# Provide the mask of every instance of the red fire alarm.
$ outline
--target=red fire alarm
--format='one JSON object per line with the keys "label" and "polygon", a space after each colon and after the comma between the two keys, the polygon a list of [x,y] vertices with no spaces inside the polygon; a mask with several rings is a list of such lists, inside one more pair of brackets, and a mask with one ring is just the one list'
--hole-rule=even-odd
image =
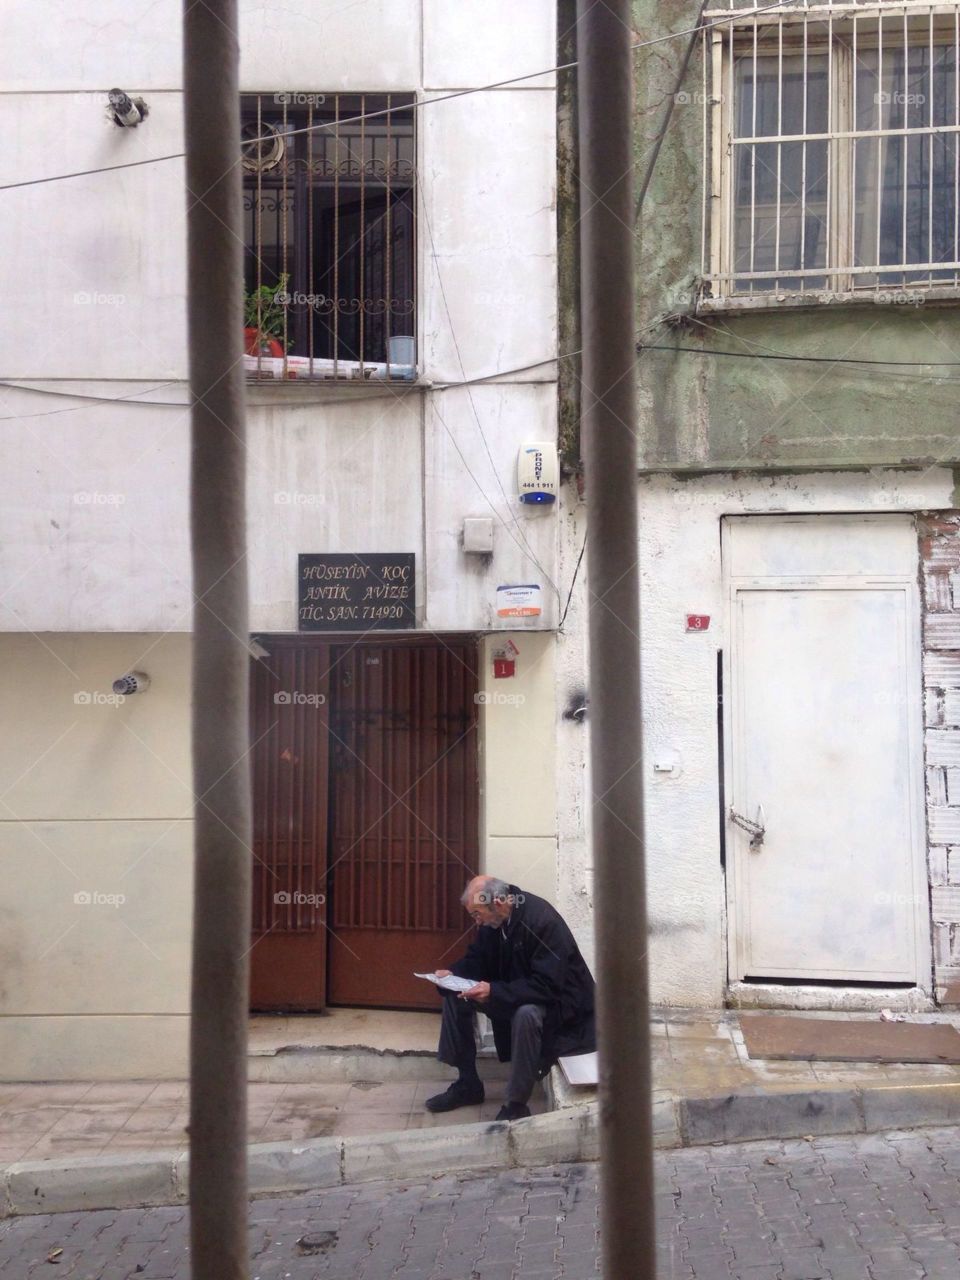
{"label": "red fire alarm", "polygon": [[686,616],[686,624],[685,628],[686,632],[704,632],[709,629],[710,619],[710,615],[704,615],[690,614]]}
{"label": "red fire alarm", "polygon": [[493,664],[493,670],[494,678],[507,678],[515,676],[515,660],[507,658],[495,658]]}

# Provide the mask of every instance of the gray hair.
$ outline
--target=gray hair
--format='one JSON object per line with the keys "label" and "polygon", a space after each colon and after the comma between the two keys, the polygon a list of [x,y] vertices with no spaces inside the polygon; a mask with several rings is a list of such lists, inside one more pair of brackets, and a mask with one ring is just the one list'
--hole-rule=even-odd
{"label": "gray hair", "polygon": [[468,885],[460,899],[462,905],[467,905],[474,891],[471,886],[478,886],[482,901],[489,905],[498,900],[507,900],[510,895],[510,888],[509,883],[502,879],[491,875],[477,877]]}

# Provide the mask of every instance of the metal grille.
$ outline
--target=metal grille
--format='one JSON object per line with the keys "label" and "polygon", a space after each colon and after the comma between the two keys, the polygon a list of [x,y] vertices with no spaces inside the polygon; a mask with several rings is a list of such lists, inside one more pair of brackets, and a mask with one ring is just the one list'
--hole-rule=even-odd
{"label": "metal grille", "polygon": [[[704,276],[712,298],[869,291],[877,300],[918,301],[932,289],[960,287],[960,5],[905,4],[873,6],[833,3],[761,14],[743,6],[715,7],[706,20],[737,12],[738,18],[711,29],[704,65],[704,129],[711,160],[704,179]],[[715,211],[707,246],[707,207]]]}
{"label": "metal grille", "polygon": [[259,377],[412,378],[415,361],[415,138],[412,94],[246,94],[241,99],[246,308],[245,362],[248,374]]}
{"label": "metal grille", "polygon": [[449,642],[442,646],[363,646],[333,652],[333,835],[331,843],[332,924],[339,929],[443,931],[462,933],[465,921],[459,895],[478,864],[475,646]]}
{"label": "metal grille", "polygon": [[251,663],[251,722],[254,730],[251,754],[254,826],[253,833],[253,929],[255,934],[314,932],[323,922],[326,884],[327,723],[325,694],[327,665],[325,649],[287,648],[277,645],[266,661]]}

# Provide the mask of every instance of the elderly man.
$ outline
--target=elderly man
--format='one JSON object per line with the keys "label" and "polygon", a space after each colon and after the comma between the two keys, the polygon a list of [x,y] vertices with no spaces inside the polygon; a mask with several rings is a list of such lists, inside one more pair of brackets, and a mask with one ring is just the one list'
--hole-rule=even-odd
{"label": "elderly man", "polygon": [[496,1119],[513,1120],[530,1115],[528,1102],[535,1083],[562,1054],[588,1052],[595,1048],[594,1007],[594,981],[567,924],[548,902],[492,876],[479,876],[470,881],[461,899],[469,915],[479,927],[476,939],[451,970],[437,970],[437,976],[453,975],[476,980],[475,986],[458,993],[445,991],[438,1058],[458,1070],[458,1078],[447,1090],[426,1100],[426,1109],[440,1113],[484,1101],[484,1088],[476,1069],[475,1011],[479,1008],[491,1018],[499,1060],[512,1062],[505,1102]]}

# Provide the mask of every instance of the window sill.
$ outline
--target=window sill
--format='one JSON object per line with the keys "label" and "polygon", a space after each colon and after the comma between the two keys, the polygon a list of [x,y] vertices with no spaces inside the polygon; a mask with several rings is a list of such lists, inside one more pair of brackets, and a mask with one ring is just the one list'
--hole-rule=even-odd
{"label": "window sill", "polygon": [[697,314],[728,314],[762,312],[805,311],[827,307],[909,310],[938,305],[954,305],[960,301],[960,287],[946,286],[941,288],[925,288],[913,287],[891,288],[875,293],[864,291],[835,292],[829,291],[788,292],[742,297],[698,298],[695,309]]}

